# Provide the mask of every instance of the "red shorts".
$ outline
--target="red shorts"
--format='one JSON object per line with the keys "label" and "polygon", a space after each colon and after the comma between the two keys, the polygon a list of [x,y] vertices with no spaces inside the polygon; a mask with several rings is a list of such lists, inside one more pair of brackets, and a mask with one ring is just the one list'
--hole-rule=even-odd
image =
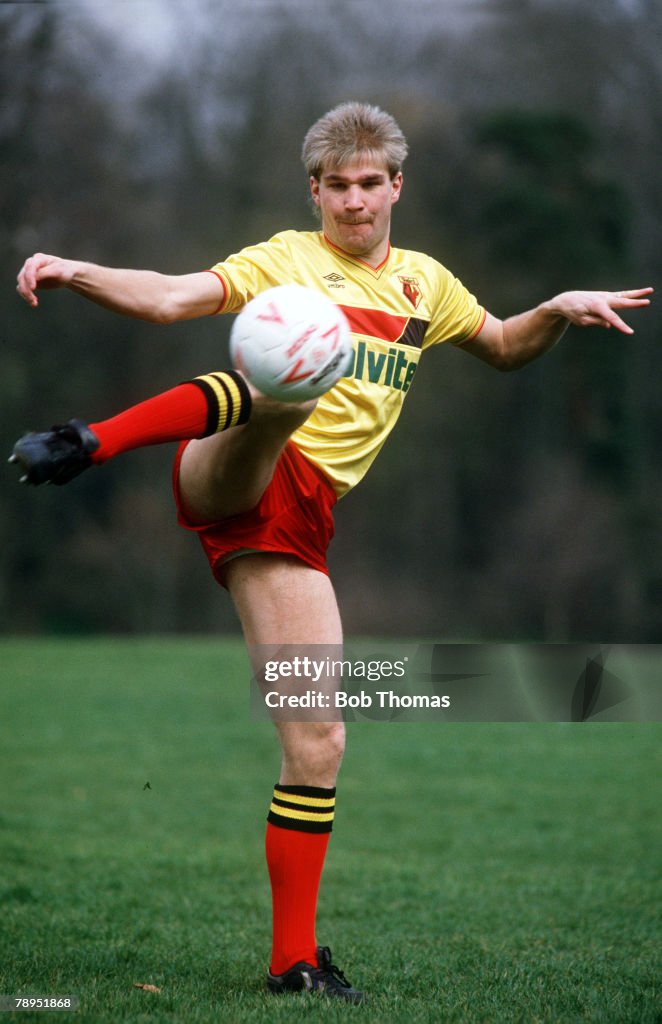
{"label": "red shorts", "polygon": [[183,442],[178,448],[173,469],[173,484],[179,524],[186,529],[197,532],[215,578],[224,586],[223,564],[240,552],[255,551],[274,552],[293,555],[314,568],[328,575],[326,553],[334,532],[332,509],[337,499],[334,488],[323,472],[306,459],[292,442],[288,443],[277,463],[273,477],[257,506],[248,512],[229,517],[219,522],[196,526],[188,521],[181,506],[178,484],[180,461],[187,442]]}

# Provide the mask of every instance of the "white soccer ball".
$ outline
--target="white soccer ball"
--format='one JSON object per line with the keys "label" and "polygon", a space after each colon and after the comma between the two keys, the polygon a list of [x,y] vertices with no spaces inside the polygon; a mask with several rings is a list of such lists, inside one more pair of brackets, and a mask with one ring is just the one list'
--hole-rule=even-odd
{"label": "white soccer ball", "polygon": [[350,329],[342,310],[325,295],[298,285],[282,285],[260,293],[244,307],[235,320],[230,335],[230,352],[234,366],[263,394],[284,402],[298,402],[316,398],[327,391],[351,370],[354,357]]}

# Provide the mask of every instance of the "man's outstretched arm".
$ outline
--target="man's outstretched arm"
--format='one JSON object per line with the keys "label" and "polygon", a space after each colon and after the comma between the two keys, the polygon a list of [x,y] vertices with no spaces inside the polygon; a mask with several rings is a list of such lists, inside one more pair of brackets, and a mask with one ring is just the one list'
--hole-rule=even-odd
{"label": "man's outstretched arm", "polygon": [[482,329],[475,338],[460,347],[464,350],[503,371],[518,369],[551,349],[563,335],[570,323],[580,326],[597,326],[616,329],[627,335],[634,334],[633,330],[617,313],[649,305],[653,287],[614,292],[600,291],[573,291],[565,292],[533,309],[502,321],[488,313]]}
{"label": "man's outstretched arm", "polygon": [[151,271],[111,268],[41,253],[37,253],[26,260],[18,275],[17,292],[31,307],[36,308],[39,303],[37,292],[42,289],[67,288],[114,312],[157,323],[169,323],[213,314],[219,309],[224,297],[223,285],[217,275],[206,271],[184,275],[166,275]]}

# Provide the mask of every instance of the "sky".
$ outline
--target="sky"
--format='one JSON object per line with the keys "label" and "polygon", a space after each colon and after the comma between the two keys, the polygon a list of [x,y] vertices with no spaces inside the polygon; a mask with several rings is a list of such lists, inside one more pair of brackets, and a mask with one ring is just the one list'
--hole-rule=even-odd
{"label": "sky", "polygon": [[[238,5],[227,0],[113,0],[112,4],[99,0],[64,0],[68,5],[77,8],[98,27],[141,55],[158,64],[175,58],[178,48],[201,33],[219,32],[219,46],[227,46],[234,36],[246,34],[254,23],[256,30],[264,30],[266,20],[283,12],[295,13],[300,11],[309,17],[315,13],[309,0],[244,0]],[[421,30],[441,20],[449,31],[462,30],[480,10],[490,6],[490,0],[412,0],[402,6],[404,30],[410,30],[413,22],[421,25]],[[325,15],[337,10],[339,19],[344,9],[350,9],[353,15],[383,9],[384,0],[337,0],[335,7],[323,6]],[[391,15],[400,8],[400,4],[392,4]],[[501,0],[491,0],[497,5]]]}

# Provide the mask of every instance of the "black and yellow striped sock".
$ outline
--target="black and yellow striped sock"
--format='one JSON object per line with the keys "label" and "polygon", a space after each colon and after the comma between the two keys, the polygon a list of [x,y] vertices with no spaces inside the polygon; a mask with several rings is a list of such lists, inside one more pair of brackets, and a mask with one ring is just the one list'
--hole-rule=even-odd
{"label": "black and yellow striped sock", "polygon": [[267,821],[271,824],[285,829],[313,833],[328,833],[332,831],[335,808],[335,788],[323,788],[307,786],[279,785],[275,786]]}
{"label": "black and yellow striped sock", "polygon": [[251,396],[246,381],[235,371],[231,370],[202,376],[168,390],[127,409],[108,419],[89,425],[100,443],[92,458],[93,462],[100,463],[122,452],[148,445],[205,437],[248,421],[251,410]]}
{"label": "black and yellow striped sock", "polygon": [[272,951],[270,969],[272,974],[282,974],[297,962],[317,965],[317,947],[315,924],[318,892],[334,817],[336,789],[278,784],[275,788],[266,826],[265,850],[272,895]]}
{"label": "black and yellow striped sock", "polygon": [[200,388],[205,396],[208,406],[208,413],[204,436],[208,436],[247,422],[250,416],[252,402],[250,392],[243,377],[235,370],[205,374],[195,378],[189,382]]}

